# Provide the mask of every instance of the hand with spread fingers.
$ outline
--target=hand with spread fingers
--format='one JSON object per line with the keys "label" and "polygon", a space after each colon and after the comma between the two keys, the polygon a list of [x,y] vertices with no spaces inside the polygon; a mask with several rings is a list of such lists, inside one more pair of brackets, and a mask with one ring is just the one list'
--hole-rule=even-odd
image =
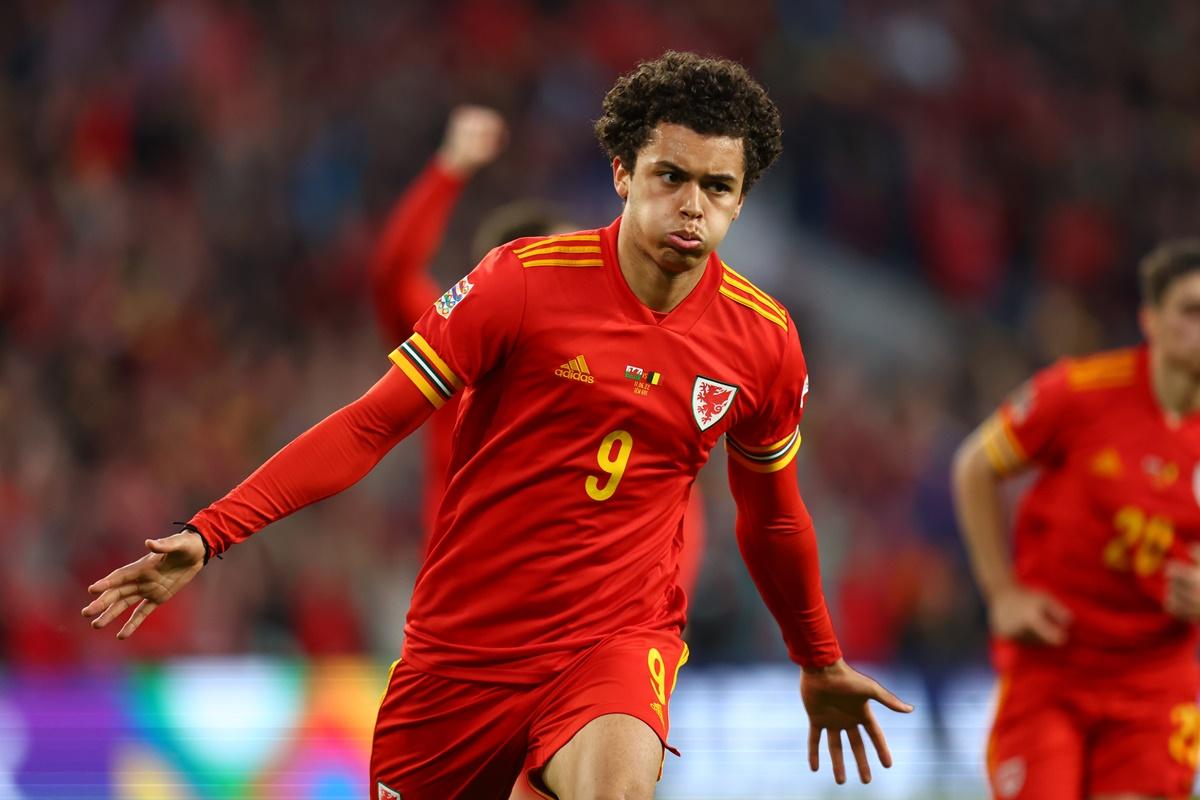
{"label": "hand with spread fingers", "polygon": [[801,682],[801,693],[810,721],[808,745],[809,764],[813,771],[819,770],[819,747],[821,732],[825,731],[835,779],[838,784],[844,784],[846,775],[841,738],[843,731],[850,743],[862,784],[871,782],[871,772],[866,749],[859,727],[863,727],[873,744],[882,767],[889,768],[892,764],[892,758],[882,731],[868,703],[873,699],[893,711],[908,713],[914,710],[874,680],[857,672],[840,659],[831,666],[819,669],[804,669]]}
{"label": "hand with spread fingers", "polygon": [[127,639],[155,609],[173,596],[195,576],[204,565],[206,549],[200,535],[190,531],[184,531],[161,539],[147,539],[144,543],[150,552],[136,561],[114,570],[107,576],[88,587],[89,594],[98,596],[82,610],[82,616],[91,619],[92,628],[99,629],[106,626],[136,604],[136,609],[118,633],[117,639]]}

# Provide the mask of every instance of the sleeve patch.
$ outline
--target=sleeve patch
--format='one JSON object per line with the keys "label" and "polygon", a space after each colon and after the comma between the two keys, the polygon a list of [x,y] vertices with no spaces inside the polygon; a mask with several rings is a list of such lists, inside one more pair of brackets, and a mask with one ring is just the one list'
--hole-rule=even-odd
{"label": "sleeve patch", "polygon": [[437,300],[434,305],[436,311],[443,319],[448,319],[454,309],[468,294],[474,287],[467,277],[464,277]]}

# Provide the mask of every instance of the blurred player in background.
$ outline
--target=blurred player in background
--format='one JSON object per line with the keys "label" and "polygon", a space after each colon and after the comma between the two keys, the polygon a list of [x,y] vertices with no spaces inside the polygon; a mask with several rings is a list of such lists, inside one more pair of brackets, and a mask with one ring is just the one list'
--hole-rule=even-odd
{"label": "blurred player in background", "polygon": [[117,636],[125,638],[217,555],[284,515],[352,485],[453,395],[463,391],[447,486],[408,616],[403,657],[393,667],[377,721],[370,770],[378,800],[504,799],[522,772],[546,795],[561,798],[652,798],[668,744],[668,702],[688,650],[681,639],[685,601],[676,581],[684,510],[697,473],[723,434],[729,454],[728,478],[738,509],[737,535],[745,561],[802,672],[801,693],[810,719],[809,760],[814,770],[824,730],[836,780],[845,781],[842,734],[847,736],[863,782],[871,779],[862,727],[886,767],[892,761],[869,700],[903,712],[911,708],[844,662],[823,600],[814,528],[798,491],[795,461],[809,379],[794,323],[784,308],[719,259],[715,252],[751,186],[781,152],[780,115],[762,87],[736,63],[671,52],[621,78],[606,96],[596,133],[612,160],[613,184],[625,210],[609,227],[553,237],[524,239],[495,249],[419,318],[412,335],[390,355],[394,365],[364,396],[299,436],[225,497],[194,516],[185,532],[145,543],[151,553],[88,587],[98,597],[83,610],[98,629],[137,605]]}
{"label": "blurred player in background", "polygon": [[[421,173],[396,202],[386,220],[372,260],[370,285],[377,321],[390,347],[408,338],[413,326],[443,291],[430,275],[430,268],[443,241],[449,219],[465,185],[478,170],[493,162],[501,154],[509,135],[503,117],[492,108],[466,105],[452,109],[440,148]],[[484,218],[472,241],[475,261],[483,258],[489,250],[519,238],[568,232],[579,228],[556,209],[528,199],[500,207]],[[453,432],[459,405],[459,395],[453,396],[426,424],[423,521],[427,544],[446,483]],[[689,597],[693,594],[705,542],[704,506],[701,491],[693,489],[684,519],[683,548],[680,554],[679,583]]]}
{"label": "blurred player in background", "polygon": [[[986,758],[994,797],[1009,800],[1131,800],[1190,797],[1200,742],[1195,622],[1200,619],[1200,569],[1196,565],[1200,519],[1200,239],[1165,243],[1141,262],[1143,346],[1062,361],[1038,373],[960,446],[953,473],[957,512],[979,586],[987,602],[1000,681],[998,707]],[[1020,506],[1015,525],[1015,556],[1010,559],[1002,514],[1001,481],[1030,467],[1041,470]]]}
{"label": "blurred player in background", "polygon": [[[371,296],[378,324],[389,347],[407,339],[413,326],[444,290],[430,274],[430,268],[442,244],[450,218],[467,181],[480,169],[493,162],[503,150],[509,133],[501,115],[493,109],[479,106],[459,106],[452,111],[440,149],[392,207],[379,234],[370,269]],[[552,210],[532,201],[500,208],[481,224],[473,250],[474,259],[480,260],[490,249],[518,238],[568,232],[579,227]],[[455,395],[426,424],[426,461],[423,521],[428,536],[444,489],[452,436],[460,399]]]}

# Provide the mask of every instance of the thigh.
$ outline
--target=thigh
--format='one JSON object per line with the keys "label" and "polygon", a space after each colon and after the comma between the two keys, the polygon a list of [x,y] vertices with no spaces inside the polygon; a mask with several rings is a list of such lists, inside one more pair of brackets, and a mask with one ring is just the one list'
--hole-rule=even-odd
{"label": "thigh", "polygon": [[994,800],[1083,800],[1085,739],[1081,720],[1066,698],[1069,689],[1043,677],[1014,673],[1002,677],[996,715],[989,740],[987,765]]}
{"label": "thigh", "polygon": [[1190,796],[1197,764],[1197,752],[1200,745],[1200,709],[1196,705],[1194,687],[1187,682],[1167,682],[1159,687],[1133,695],[1126,693],[1110,698],[1107,707],[1114,709],[1095,730],[1087,764],[1088,784],[1093,798],[1112,797],[1180,798]]}
{"label": "thigh", "polygon": [[591,720],[551,757],[541,774],[540,785],[559,800],[587,800],[601,796],[627,798],[631,800],[652,800],[663,757],[663,745],[657,734],[642,720],[623,713],[611,713]]}
{"label": "thigh", "polygon": [[530,749],[524,765],[534,787],[565,798],[571,797],[570,788],[592,780],[627,781],[631,787],[649,787],[650,793],[660,774],[669,731],[669,702],[681,667],[687,660],[687,647],[674,631],[636,632],[615,636],[599,645],[545,689],[531,724]]}
{"label": "thigh", "polygon": [[528,747],[528,720],[535,698],[531,691],[518,687],[450,680],[420,672],[401,662],[394,667],[378,714],[372,745],[370,786],[373,800],[490,800],[507,800],[519,773]]}

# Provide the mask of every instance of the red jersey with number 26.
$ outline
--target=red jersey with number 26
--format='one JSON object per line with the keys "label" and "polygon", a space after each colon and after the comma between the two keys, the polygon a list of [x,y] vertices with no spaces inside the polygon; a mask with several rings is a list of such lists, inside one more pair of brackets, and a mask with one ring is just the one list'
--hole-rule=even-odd
{"label": "red jersey with number 26", "polygon": [[414,334],[389,356],[436,405],[463,392],[446,491],[409,612],[403,658],[417,669],[453,678],[510,683],[537,683],[554,674],[585,649],[619,631],[682,628],[687,600],[675,582],[683,513],[695,476],[723,433],[731,456],[752,469],[767,471],[784,467],[796,454],[807,375],[797,334],[785,309],[711,254],[700,282],[680,305],[664,316],[645,307],[629,289],[616,260],[619,219],[606,229],[517,241],[494,250],[416,323]]}
{"label": "red jersey with number 26", "polygon": [[1003,474],[1031,461],[1042,469],[1019,509],[1015,537],[1015,571],[1021,583],[1048,591],[1074,612],[1067,643],[1063,648],[1034,648],[1002,643],[998,652],[1004,668],[1015,658],[1050,659],[1063,667],[1120,668],[1173,659],[1194,659],[1195,627],[1168,615],[1163,609],[1165,561],[1170,558],[1188,559],[1187,550],[1200,540],[1200,414],[1170,424],[1152,392],[1147,350],[1142,347],[1065,360],[1042,372],[1015,394],[985,426],[984,443],[994,467]]}

